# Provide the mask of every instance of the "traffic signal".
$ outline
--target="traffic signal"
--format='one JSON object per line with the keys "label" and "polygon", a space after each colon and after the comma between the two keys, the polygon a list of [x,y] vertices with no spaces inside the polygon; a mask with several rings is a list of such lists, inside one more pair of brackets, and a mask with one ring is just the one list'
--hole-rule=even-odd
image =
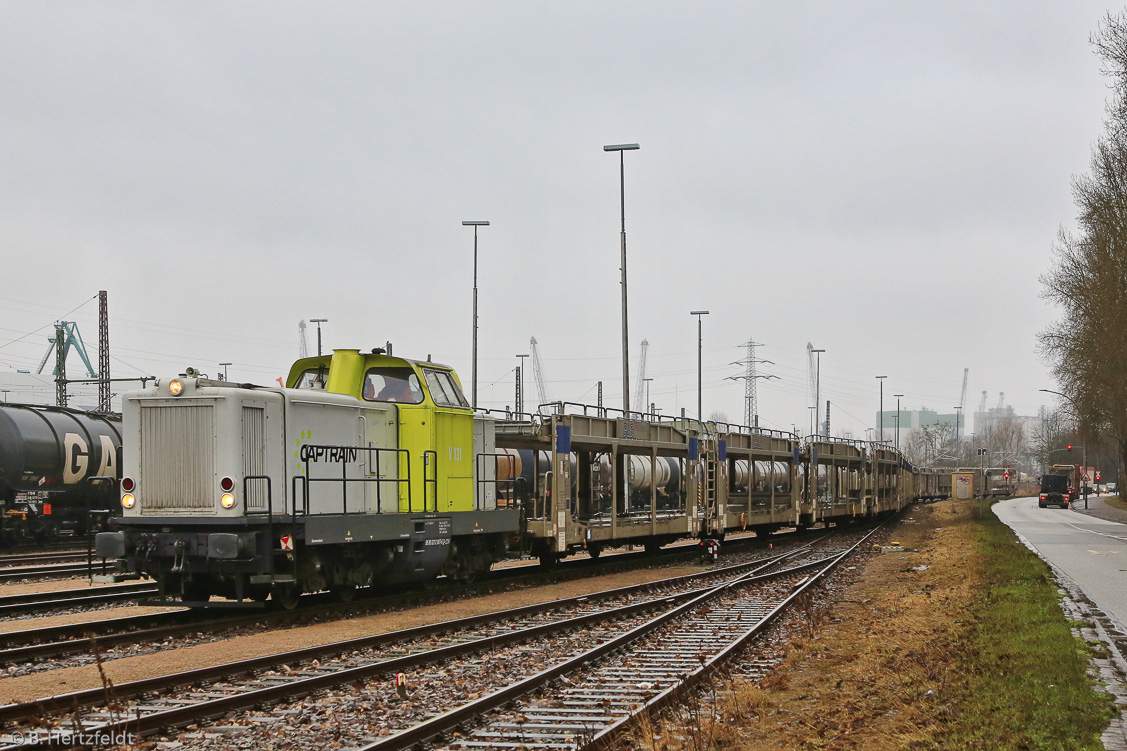
{"label": "traffic signal", "polygon": [[1067,446],[1067,450],[1070,451],[1073,449],[1073,445],[1072,444],[1068,444]]}

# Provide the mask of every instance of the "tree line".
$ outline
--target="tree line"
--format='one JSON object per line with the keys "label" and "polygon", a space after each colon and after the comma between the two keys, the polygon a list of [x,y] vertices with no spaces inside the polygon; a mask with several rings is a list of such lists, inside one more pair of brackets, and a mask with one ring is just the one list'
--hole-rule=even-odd
{"label": "tree line", "polygon": [[1077,211],[1075,231],[1061,227],[1054,243],[1051,269],[1042,276],[1043,296],[1060,307],[1060,318],[1039,335],[1041,350],[1066,398],[1062,407],[1075,422],[1081,442],[1095,445],[1113,443],[1120,468],[1127,457],[1127,258],[1127,16],[1108,13],[1090,39],[1110,88],[1103,131],[1093,146],[1088,173],[1072,178],[1072,191]]}

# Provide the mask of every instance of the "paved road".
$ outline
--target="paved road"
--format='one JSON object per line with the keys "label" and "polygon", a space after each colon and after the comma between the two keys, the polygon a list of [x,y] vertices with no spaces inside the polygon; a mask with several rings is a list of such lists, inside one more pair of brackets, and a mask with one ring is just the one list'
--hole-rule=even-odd
{"label": "paved road", "polygon": [[[1127,522],[1127,513],[1109,506],[1097,498],[1089,498],[1089,513],[1083,513],[1069,509],[1039,508],[1035,496],[1000,502],[992,507],[999,518],[1025,537],[1038,551],[1077,583],[1102,611],[1114,620],[1121,631],[1127,623]],[[1113,521],[1115,517],[1124,521]]]}

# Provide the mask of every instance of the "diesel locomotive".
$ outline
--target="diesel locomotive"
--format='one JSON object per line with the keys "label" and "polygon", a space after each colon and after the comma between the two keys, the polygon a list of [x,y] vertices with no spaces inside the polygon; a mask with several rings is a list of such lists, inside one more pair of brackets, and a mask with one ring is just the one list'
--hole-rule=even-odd
{"label": "diesel locomotive", "polygon": [[441,577],[470,581],[501,558],[532,555],[547,565],[582,550],[596,557],[605,547],[630,543],[654,549],[679,538],[721,538],[735,530],[771,531],[821,522],[839,523],[896,510],[915,498],[914,469],[887,446],[821,437],[800,440],[795,434],[676,418],[658,418],[575,404],[546,405],[527,421],[470,408],[454,370],[436,362],[400,358],[379,350],[343,350],[294,362],[283,388],[210,380],[192,370],[123,396],[122,516],[96,538],[97,556],[117,562],[105,581],[150,576],[158,582],[164,595],[200,607],[218,597],[245,604],[272,598],[291,608],[302,592],[329,590],[349,599],[357,587],[395,585]]}

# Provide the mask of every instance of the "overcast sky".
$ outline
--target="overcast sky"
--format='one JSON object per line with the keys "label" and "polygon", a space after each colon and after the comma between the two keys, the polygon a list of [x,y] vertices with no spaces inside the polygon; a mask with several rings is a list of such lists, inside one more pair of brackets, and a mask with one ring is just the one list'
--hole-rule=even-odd
{"label": "overcast sky", "polygon": [[95,353],[97,290],[109,290],[113,377],[176,374],[190,364],[209,374],[231,360],[230,378],[269,384],[297,358],[299,320],[323,316],[325,347],[370,349],[391,340],[396,354],[451,363],[470,392],[473,231],[462,220],[489,220],[479,234],[479,402],[497,408],[513,403],[512,369],[535,335],[553,398],[594,403],[599,379],[608,405],[621,405],[618,160],[603,144],[641,143],[625,157],[632,381],[637,375],[640,342],[647,338],[651,398],[663,412],[696,411],[697,308],[712,311],[703,321],[704,409],[740,421],[744,405],[740,346],[753,336],[777,380],[758,382],[761,425],[808,432],[807,341],[822,349],[822,394],[833,403],[832,429],[862,435],[878,406],[878,375],[887,374],[884,404],[952,411],[969,367],[968,412],[987,389],[992,407],[1001,391],[1020,414],[1035,414],[1052,383],[1035,338],[1057,315],[1038,295],[1057,228],[1074,224],[1069,178],[1085,171],[1108,93],[1087,40],[1111,5],[1100,2],[432,2],[270,2],[0,3],[0,228],[5,286],[0,295],[0,372],[36,368],[55,320],[75,320]]}

